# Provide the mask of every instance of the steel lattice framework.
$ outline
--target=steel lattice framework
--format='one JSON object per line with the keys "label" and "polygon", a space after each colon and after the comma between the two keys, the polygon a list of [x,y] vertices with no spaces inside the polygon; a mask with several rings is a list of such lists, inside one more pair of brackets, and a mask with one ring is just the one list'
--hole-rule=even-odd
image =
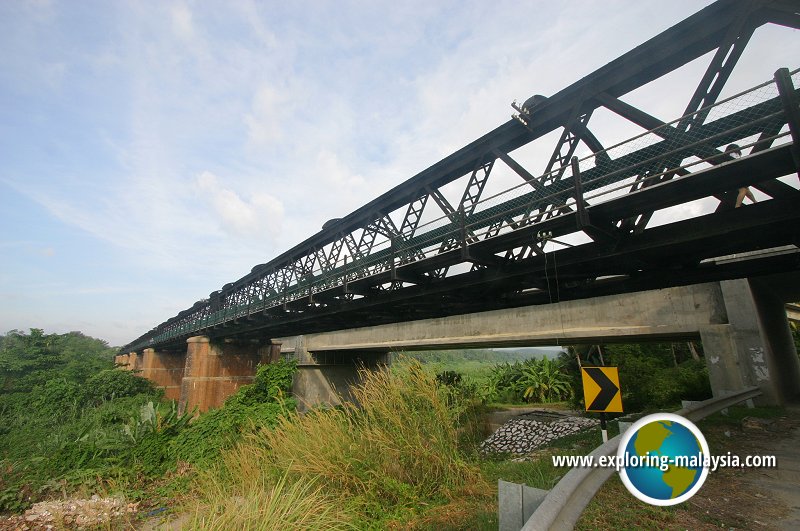
{"label": "steel lattice framework", "polygon": [[[795,1],[720,0],[549,98],[534,96],[523,104],[511,120],[343,218],[327,223],[322,231],[151,330],[125,347],[124,351],[179,345],[192,335],[266,338],[549,302],[771,272],[798,269],[800,194],[796,181],[785,178],[798,172],[799,75],[784,69],[762,85],[720,102],[719,96],[755,29],[770,22],[800,30],[800,11]],[[621,100],[622,96],[712,51],[712,59],[680,119],[667,123]],[[641,127],[643,134],[606,148],[589,129],[590,117],[601,107]],[[563,129],[543,173],[530,173],[512,152],[557,129]],[[654,212],[712,196],[719,202],[716,211],[658,226],[652,223]],[[737,187],[753,186],[768,196],[769,200],[733,209]],[[788,245],[790,251],[725,262],[709,258]],[[492,194],[486,192],[499,166],[522,179]],[[749,153],[734,162],[724,151],[724,145],[737,141]],[[459,201],[445,193],[446,186],[463,186]],[[575,156],[582,143],[591,154],[580,159]]]}

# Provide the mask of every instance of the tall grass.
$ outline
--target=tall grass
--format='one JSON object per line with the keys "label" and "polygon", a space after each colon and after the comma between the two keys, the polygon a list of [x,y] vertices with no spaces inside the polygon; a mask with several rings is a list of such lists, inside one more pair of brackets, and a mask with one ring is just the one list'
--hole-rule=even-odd
{"label": "tall grass", "polygon": [[206,475],[200,482],[203,493],[203,501],[195,505],[188,520],[183,524],[185,529],[198,529],[228,531],[233,529],[272,530],[280,529],[295,530],[317,529],[340,530],[354,529],[351,515],[336,505],[332,496],[325,494],[320,487],[312,482],[300,482],[288,483],[285,475],[275,481],[258,470],[257,461],[253,461],[255,454],[235,450],[228,454],[227,465],[231,458],[244,460],[248,474],[236,482],[236,476],[222,476]]}
{"label": "tall grass", "polygon": [[[205,498],[218,500],[207,504],[206,516],[212,511],[220,518],[234,518],[250,509],[244,501],[222,503],[235,492],[249,492],[256,500],[260,495],[272,499],[275,487],[292,493],[295,488],[322,497],[325,504],[334,496],[339,502],[335,506],[356,514],[358,527],[374,525],[433,504],[445,503],[452,498],[485,486],[479,469],[462,458],[458,446],[458,420],[461,412],[457,401],[415,362],[407,362],[394,371],[364,371],[362,382],[353,392],[358,404],[346,404],[339,408],[312,411],[303,416],[293,416],[280,419],[276,428],[248,436],[238,447],[225,455],[224,470],[205,490]],[[208,524],[210,517],[197,514],[194,527],[219,528]],[[345,523],[347,514],[328,512],[325,517],[336,517]],[[239,485],[231,491],[231,484]]]}

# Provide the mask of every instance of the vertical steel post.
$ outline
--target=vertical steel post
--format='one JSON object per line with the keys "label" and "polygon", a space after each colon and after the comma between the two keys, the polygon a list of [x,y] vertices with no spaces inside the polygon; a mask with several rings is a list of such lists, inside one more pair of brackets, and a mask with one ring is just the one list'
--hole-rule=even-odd
{"label": "vertical steel post", "polygon": [[396,243],[396,234],[390,234],[390,265],[391,277],[390,277],[393,281],[397,279],[396,272],[396,256],[397,252]]}
{"label": "vertical steel post", "polygon": [[576,205],[576,216],[578,228],[581,229],[589,224],[588,214],[585,209],[582,186],[580,175],[579,161],[577,157],[572,157],[571,162],[573,177]]}
{"label": "vertical steel post", "polygon": [[344,272],[343,291],[345,295],[348,293],[348,257],[349,256],[345,255],[344,260]]}
{"label": "vertical steel post", "polygon": [[798,174],[800,177],[800,108],[789,70],[786,68],[781,68],[775,72],[774,78],[782,101],[793,143],[791,150],[795,165],[798,170]]}

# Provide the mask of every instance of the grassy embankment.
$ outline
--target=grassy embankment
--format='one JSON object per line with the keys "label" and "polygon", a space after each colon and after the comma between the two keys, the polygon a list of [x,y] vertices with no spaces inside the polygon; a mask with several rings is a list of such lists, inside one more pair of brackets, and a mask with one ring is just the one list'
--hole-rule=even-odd
{"label": "grassy embankment", "polygon": [[[291,378],[291,363],[261,367],[254,385],[243,388],[219,409],[203,414],[191,423],[175,415],[172,404],[158,402],[158,395],[130,373],[105,370],[108,360],[95,367],[90,363],[108,356],[107,346],[101,344],[87,357],[74,356],[68,345],[80,338],[82,350],[87,349],[84,338],[48,336],[38,333],[8,337],[0,345],[0,369],[6,370],[0,412],[5,421],[0,432],[1,463],[5,472],[0,481],[0,502],[17,511],[37,497],[73,494],[76,488],[86,493],[120,493],[154,507],[167,506],[190,517],[187,528],[321,528],[496,529],[496,483],[499,478],[549,490],[567,470],[552,468],[550,454],[586,454],[599,443],[597,431],[567,437],[523,463],[478,454],[476,445],[482,438],[480,416],[483,406],[470,387],[437,384],[434,367],[400,363],[393,371],[370,373],[357,393],[362,408],[347,406],[296,416],[286,395]],[[633,521],[651,527],[668,527],[680,522],[680,509],[658,509],[638,503],[612,478],[586,512],[581,527],[630,526]],[[458,370],[458,365],[442,365],[437,369]],[[49,404],[50,409],[37,408],[36,404]],[[53,360],[74,361],[54,365]]]}
{"label": "grassy embankment", "polygon": [[[502,456],[488,457],[477,454],[476,444],[480,439],[480,423],[472,400],[442,386],[415,363],[394,371],[369,374],[357,394],[363,408],[348,406],[314,412],[303,417],[283,417],[276,428],[249,435],[234,449],[224,453],[223,463],[203,473],[189,510],[192,516],[187,528],[222,529],[230,527],[268,529],[280,523],[297,522],[299,527],[436,529],[497,529],[497,479],[502,479],[550,490],[568,470],[552,467],[551,455],[584,455],[600,444],[599,431],[593,430],[564,438],[537,452],[529,462],[514,462]],[[641,526],[655,528],[680,528],[692,510],[690,506],[663,508],[646,505],[629,494],[615,476],[605,485],[579,522],[578,529]],[[773,416],[777,410],[751,410],[732,407],[729,417],[717,415],[699,425],[705,429],[739,425],[743,416]],[[299,496],[313,503],[314,511],[301,503],[284,503]],[[711,448],[716,451],[725,442],[710,437]],[[611,423],[611,436],[616,435],[616,423]]]}
{"label": "grassy embankment", "polygon": [[[561,439],[553,449],[545,450],[531,462],[513,462],[502,456],[488,457],[478,454],[477,444],[483,438],[480,402],[454,388],[437,384],[435,377],[412,360],[389,371],[367,373],[363,384],[355,392],[360,408],[352,405],[315,411],[304,416],[289,415],[280,419],[276,427],[248,435],[232,450],[223,453],[222,462],[200,474],[194,501],[185,507],[192,514],[187,528],[221,529],[238,528],[268,529],[291,522],[303,522],[297,526],[340,528],[497,529],[497,482],[498,478],[550,489],[565,471],[553,468],[549,456],[555,452],[586,453],[598,444],[599,432],[585,433]],[[302,495],[313,501],[314,512],[304,504],[283,503]]]}

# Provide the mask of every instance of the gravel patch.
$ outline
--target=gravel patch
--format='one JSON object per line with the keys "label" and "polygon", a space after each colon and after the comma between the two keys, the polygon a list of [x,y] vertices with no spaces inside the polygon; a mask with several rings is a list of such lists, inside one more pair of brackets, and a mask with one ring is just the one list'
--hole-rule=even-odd
{"label": "gravel patch", "polygon": [[97,494],[88,499],[75,499],[48,501],[36,503],[22,515],[17,515],[6,518],[0,518],[0,530],[34,530],[71,529],[87,529],[100,527],[105,528],[113,521],[128,515],[136,513],[138,509],[138,503],[126,503],[122,498],[101,498]]}
{"label": "gravel patch", "polygon": [[481,444],[480,449],[485,453],[511,454],[517,456],[525,455],[554,440],[599,425],[599,420],[582,417],[564,416],[550,422],[520,418],[511,419],[503,425]]}

